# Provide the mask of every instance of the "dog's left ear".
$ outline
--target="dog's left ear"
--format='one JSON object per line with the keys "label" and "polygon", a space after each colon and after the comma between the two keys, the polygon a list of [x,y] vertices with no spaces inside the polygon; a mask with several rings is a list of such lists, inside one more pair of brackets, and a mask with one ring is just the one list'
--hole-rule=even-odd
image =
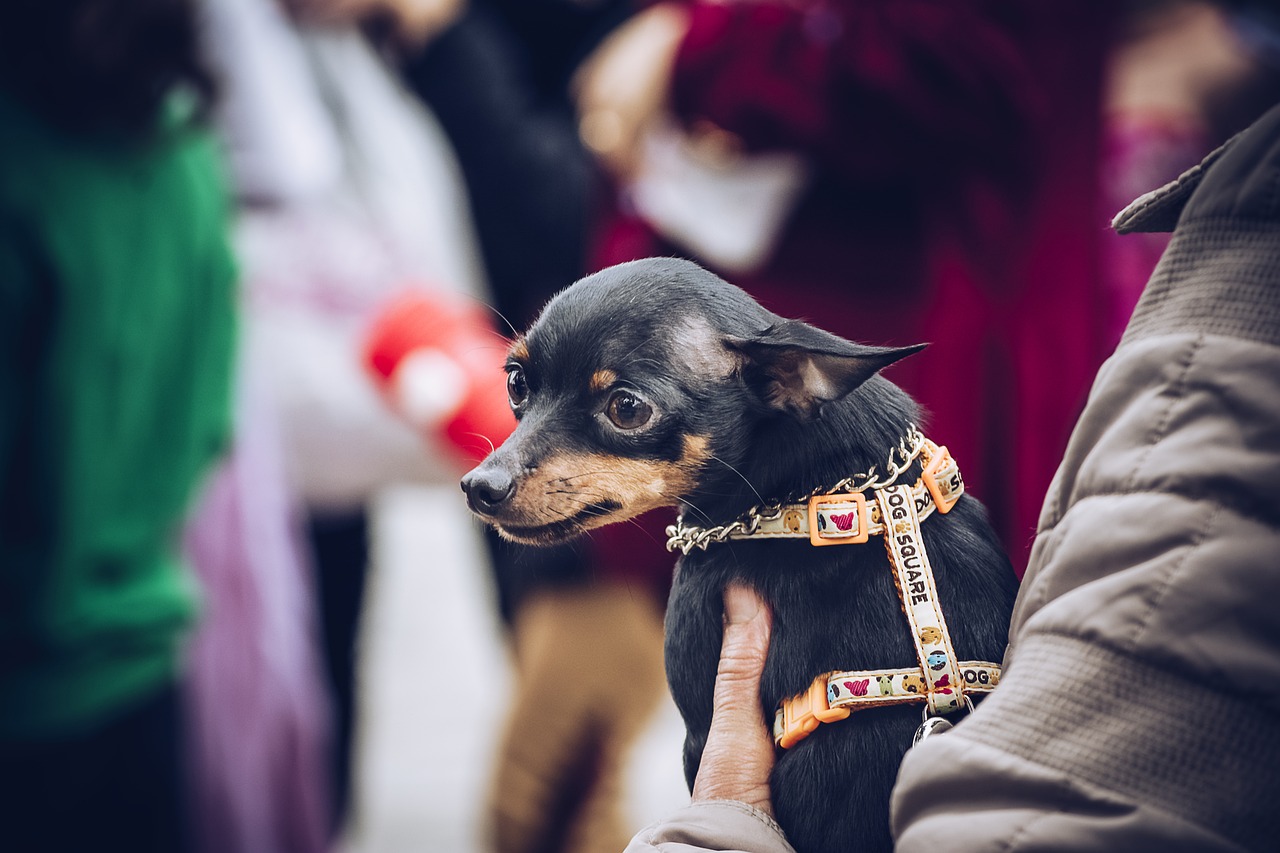
{"label": "dog's left ear", "polygon": [[924,348],[926,344],[897,348],[874,347],[854,343],[799,321],[787,320],[770,327],[749,339],[735,338],[725,340],[726,347],[739,355],[741,375],[766,406],[807,420],[817,416],[823,404],[845,396],[883,368]]}

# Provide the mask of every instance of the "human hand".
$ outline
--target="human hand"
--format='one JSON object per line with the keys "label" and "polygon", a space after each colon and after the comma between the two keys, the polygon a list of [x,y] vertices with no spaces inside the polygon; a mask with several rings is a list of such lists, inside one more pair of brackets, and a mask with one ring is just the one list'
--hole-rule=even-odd
{"label": "human hand", "polygon": [[580,134],[584,142],[610,171],[624,180],[634,175],[639,160],[640,142],[647,127],[666,111],[675,56],[689,25],[689,12],[681,5],[667,2],[656,4],[637,14],[614,31],[583,64],[575,77],[573,86],[578,109]]}
{"label": "human hand", "polygon": [[772,816],[769,776],[774,763],[774,744],[767,727],[761,719],[760,682],[771,634],[771,613],[757,592],[735,582],[725,589],[724,636],[714,692],[712,722],[692,794],[692,801],[731,800],[744,802]]}

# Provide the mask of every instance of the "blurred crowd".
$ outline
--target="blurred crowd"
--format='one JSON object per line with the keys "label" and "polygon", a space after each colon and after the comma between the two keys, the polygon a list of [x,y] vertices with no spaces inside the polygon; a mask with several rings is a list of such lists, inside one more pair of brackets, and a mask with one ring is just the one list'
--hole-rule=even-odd
{"label": "blurred crowd", "polygon": [[[771,310],[873,345],[932,344],[887,372],[924,404],[930,433],[964,464],[969,487],[986,505],[1017,567],[1025,564],[1041,502],[1096,371],[1114,346],[1167,237],[1112,235],[1108,219],[1133,197],[1171,180],[1280,99],[1280,16],[1262,1],[1151,0],[12,0],[0,30],[0,815],[0,847],[7,850],[316,851],[332,848],[350,811],[362,605],[372,558],[370,505],[390,485],[454,481],[512,429],[502,368],[507,345],[555,291],[606,265],[657,254],[692,258],[746,289]],[[662,610],[674,560],[663,548],[667,511],[566,546],[534,550],[485,535],[493,596],[515,672],[483,814],[492,851],[620,851],[633,832],[618,805],[624,759],[662,697]]]}

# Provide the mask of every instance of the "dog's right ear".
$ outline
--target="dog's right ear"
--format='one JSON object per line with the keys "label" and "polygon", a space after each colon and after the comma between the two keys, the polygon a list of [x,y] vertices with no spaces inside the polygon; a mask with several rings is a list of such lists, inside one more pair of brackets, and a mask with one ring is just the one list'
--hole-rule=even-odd
{"label": "dog's right ear", "polygon": [[750,338],[725,339],[726,346],[740,358],[740,375],[766,407],[788,413],[802,420],[816,417],[824,403],[842,398],[883,368],[924,348],[926,344],[897,348],[874,347],[851,342],[800,321],[787,320],[770,327]]}

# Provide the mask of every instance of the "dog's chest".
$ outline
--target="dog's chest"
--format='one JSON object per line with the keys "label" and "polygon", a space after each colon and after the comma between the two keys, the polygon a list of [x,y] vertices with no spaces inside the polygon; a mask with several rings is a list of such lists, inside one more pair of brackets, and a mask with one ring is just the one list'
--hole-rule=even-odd
{"label": "dog's chest", "polygon": [[708,725],[712,694],[721,645],[723,587],[732,580],[743,580],[757,589],[773,611],[773,630],[762,685],[762,698],[768,708],[808,687],[816,675],[835,670],[911,666],[916,659],[883,549],[845,550],[843,554],[818,551],[803,543],[743,542],[725,543],[705,553],[696,551],[681,561],[667,611],[667,668],[672,694],[691,726],[705,719]]}

